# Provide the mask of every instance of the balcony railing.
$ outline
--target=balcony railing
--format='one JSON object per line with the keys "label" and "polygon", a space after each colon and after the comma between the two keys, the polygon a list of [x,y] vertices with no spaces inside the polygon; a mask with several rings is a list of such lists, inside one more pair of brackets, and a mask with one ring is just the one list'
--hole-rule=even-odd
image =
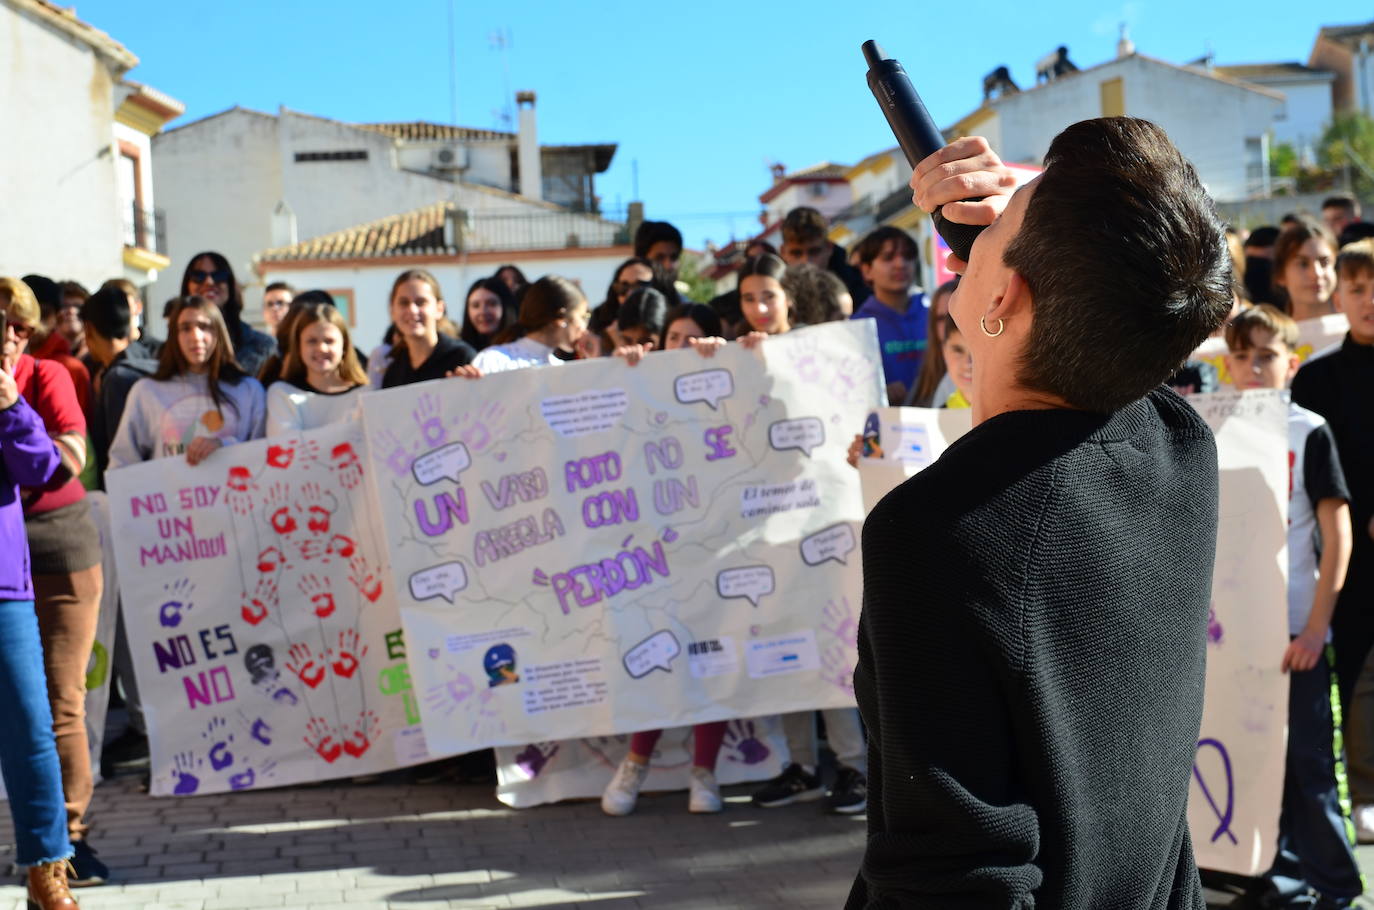
{"label": "balcony railing", "polygon": [[536,215],[509,215],[466,213],[459,216],[456,246],[469,251],[509,251],[609,246],[630,243],[630,238],[625,224],[606,220],[590,214],[550,212]]}
{"label": "balcony railing", "polygon": [[158,209],[142,209],[136,203],[130,205],[126,210],[123,241],[126,246],[134,247],[164,255],[167,254],[165,213]]}

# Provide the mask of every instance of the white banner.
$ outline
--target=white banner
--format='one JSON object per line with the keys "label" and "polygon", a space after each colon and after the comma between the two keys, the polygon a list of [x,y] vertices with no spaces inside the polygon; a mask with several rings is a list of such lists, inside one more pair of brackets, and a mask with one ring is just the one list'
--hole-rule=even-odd
{"label": "white banner", "polygon": [[860,320],[808,328],[767,340],[756,352],[731,344],[708,360],[692,350],[654,353],[634,367],[609,359],[498,374],[475,381],[441,381],[385,391],[364,398],[365,421],[400,607],[427,736],[436,749],[457,752],[488,745],[517,745],[851,704],[854,649],[844,632],[856,620],[861,579],[857,548],[864,513],[857,475],[844,461],[852,425],[881,400],[882,382],[874,324]]}
{"label": "white banner", "polygon": [[[1197,862],[1200,867],[1254,876],[1270,867],[1275,853],[1285,760],[1288,681],[1279,666],[1288,641],[1286,596],[1287,454],[1287,406],[1276,391],[1191,396],[1188,400],[1214,430],[1220,469],[1220,521],[1208,632],[1208,661],[1204,713],[1190,792],[1189,820]],[[875,503],[894,487],[935,459],[969,426],[968,411],[884,408],[871,414],[864,433],[873,440],[860,464],[866,502]]]}
{"label": "white banner", "polygon": [[275,786],[380,772],[429,759],[407,667],[406,650],[386,569],[382,532],[368,484],[360,422],[348,421],[306,433],[228,446],[194,469],[182,458],[166,458],[107,474],[125,618],[149,732],[153,795],[185,795]]}

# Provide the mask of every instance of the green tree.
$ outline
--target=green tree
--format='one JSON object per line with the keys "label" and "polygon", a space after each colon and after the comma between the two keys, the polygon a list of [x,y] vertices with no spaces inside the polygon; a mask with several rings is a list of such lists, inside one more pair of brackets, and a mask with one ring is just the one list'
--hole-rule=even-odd
{"label": "green tree", "polygon": [[1280,143],[1271,149],[1270,156],[1271,176],[1297,178],[1299,174],[1299,165],[1296,151],[1290,143]]}
{"label": "green tree", "polygon": [[1361,112],[1338,114],[1324,135],[1318,152],[1321,165],[1332,172],[1349,172],[1351,188],[1359,197],[1374,195],[1374,119]]}
{"label": "green tree", "polygon": [[687,284],[688,290],[683,299],[706,303],[716,296],[715,283],[704,273],[710,259],[685,250],[679,264],[678,281]]}

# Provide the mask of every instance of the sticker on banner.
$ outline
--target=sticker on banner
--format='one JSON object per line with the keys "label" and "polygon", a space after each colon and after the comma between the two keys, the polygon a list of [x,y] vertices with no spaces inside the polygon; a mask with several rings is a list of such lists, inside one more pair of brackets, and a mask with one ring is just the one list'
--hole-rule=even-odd
{"label": "sticker on banner", "polygon": [[746,643],[746,658],[749,677],[757,679],[798,672],[818,670],[820,664],[814,630],[807,630],[789,635],[752,640]]}
{"label": "sticker on banner", "polygon": [[809,458],[814,450],[826,442],[823,423],[819,418],[809,417],[774,422],[769,427],[769,442],[773,449],[780,451],[795,449],[800,450]]}
{"label": "sticker on banner", "polygon": [[739,666],[738,656],[733,639],[727,636],[714,639],[692,642],[688,644],[689,666],[691,675],[695,678],[706,678],[738,672]]}
{"label": "sticker on banner", "polygon": [[846,559],[857,547],[856,541],[852,526],[847,523],[830,526],[803,539],[800,545],[801,552],[804,562],[811,566],[817,566],[828,560],[833,560],[842,564],[847,564]]}
{"label": "sticker on banner", "polygon": [[420,484],[428,486],[442,479],[449,479],[455,483],[459,482],[460,476],[472,463],[467,447],[460,442],[443,446],[415,459],[412,466],[412,472],[415,478]]}
{"label": "sticker on banner", "polygon": [[588,390],[572,395],[544,398],[540,405],[541,413],[548,426],[563,437],[575,437],[608,430],[618,425],[628,408],[628,395],[624,389],[606,389],[602,390]]}
{"label": "sticker on banner", "polygon": [[454,596],[468,586],[467,571],[461,562],[453,561],[413,573],[409,580],[410,593],[415,600],[420,601],[441,597],[451,604],[455,603]]}
{"label": "sticker on banner", "polygon": [[626,652],[623,658],[625,669],[632,678],[639,679],[658,669],[672,673],[671,662],[681,654],[682,648],[675,635],[670,630],[662,630],[655,633]]}
{"label": "sticker on banner", "polygon": [[762,597],[775,592],[775,577],[772,567],[761,565],[728,569],[719,572],[716,580],[717,592],[721,598],[746,598],[757,608]]}
{"label": "sticker on banner", "polygon": [[678,401],[683,404],[702,402],[707,404],[714,410],[718,409],[720,400],[734,394],[733,375],[726,369],[712,369],[681,375],[675,381],[675,394]]}

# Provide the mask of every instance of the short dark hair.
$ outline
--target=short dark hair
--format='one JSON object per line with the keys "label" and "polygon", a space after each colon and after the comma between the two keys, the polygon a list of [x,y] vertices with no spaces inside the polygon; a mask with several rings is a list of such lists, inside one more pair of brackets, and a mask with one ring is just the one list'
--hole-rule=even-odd
{"label": "short dark hair", "polygon": [[720,317],[712,307],[705,304],[690,302],[686,302],[673,307],[667,314],[664,320],[664,327],[665,331],[675,322],[682,319],[687,319],[693,322],[704,332],[707,337],[717,337],[722,335],[722,322]]}
{"label": "short dark hair", "polygon": [[[1194,169],[1157,125],[1137,118],[1111,117],[1084,121],[1068,127],[1053,140],[1019,232],[1005,248],[1004,263],[1021,275],[1030,290],[1035,308],[1029,338],[1020,358],[1019,379],[1024,386],[1058,396],[1077,409],[1110,413],[1141,397],[1173,375],[1202,340],[1223,323],[1232,305],[1230,259],[1221,222]],[[1112,381],[1103,381],[1103,370],[1111,371]]]}
{"label": "short dark hair", "polygon": [[93,294],[89,296],[81,308],[81,318],[88,330],[93,330],[101,337],[111,340],[121,340],[129,337],[132,325],[132,315],[127,295],[121,287],[108,282]]}
{"label": "short dark hair", "polygon": [[789,266],[781,282],[793,304],[798,323],[813,325],[845,319],[847,315],[840,305],[840,296],[850,296],[850,292],[843,282],[833,273],[807,262]]}
{"label": "short dark hair", "polygon": [[1271,332],[1292,351],[1296,350],[1299,340],[1299,328],[1297,323],[1289,316],[1270,304],[1259,304],[1241,311],[1226,325],[1225,336],[1228,350],[1232,352],[1248,350],[1252,347],[1250,332],[1256,328]]}
{"label": "short dark hair", "polygon": [[829,222],[817,209],[805,205],[793,209],[786,214],[781,225],[781,233],[784,239],[799,242],[828,238]]}
{"label": "short dark hair", "polygon": [[905,251],[906,257],[919,262],[919,251],[916,242],[906,231],[892,225],[884,225],[872,231],[861,240],[854,250],[860,264],[868,265],[877,259],[889,242],[897,243],[899,250]]}
{"label": "short dark hair", "polygon": [[683,239],[679,230],[670,223],[662,221],[644,221],[637,228],[634,239],[634,256],[642,258],[647,257],[649,250],[656,244],[660,242],[668,242],[676,246],[680,251],[683,247]]}
{"label": "short dark hair", "polygon": [[661,341],[663,332],[666,327],[665,317],[669,309],[668,301],[662,293],[653,287],[638,287],[629,293],[619,309],[616,322],[618,328],[622,331],[633,328],[642,327]]}
{"label": "short dark hair", "polygon": [[264,295],[271,292],[281,290],[286,291],[294,296],[297,293],[295,288],[287,282],[283,281],[277,281],[267,284],[263,291]]}
{"label": "short dark hair", "polygon": [[496,335],[492,344],[506,344],[547,326],[577,307],[586,303],[586,299],[580,288],[570,280],[556,275],[545,275],[530,285],[521,303],[517,321]]}
{"label": "short dark hair", "polygon": [[1342,248],[1352,243],[1374,237],[1374,224],[1364,221],[1355,221],[1346,225],[1341,231],[1337,241],[1338,247]]}
{"label": "short dark hair", "polygon": [[48,277],[36,274],[23,275],[22,280],[32,292],[37,302],[43,318],[47,318],[56,312],[61,303],[61,294],[59,285]]}
{"label": "short dark hair", "polygon": [[65,305],[66,299],[70,297],[79,298],[82,304],[91,296],[89,291],[80,283],[74,280],[68,279],[59,283],[62,304]]}
{"label": "short dark hair", "polygon": [[1340,208],[1354,214],[1359,210],[1359,202],[1352,196],[1348,194],[1335,194],[1324,199],[1321,205],[1322,210],[1330,208]]}
{"label": "short dark hair", "polygon": [[1247,248],[1257,248],[1272,247],[1280,234],[1280,229],[1272,225],[1266,225],[1252,229],[1242,245]]}

